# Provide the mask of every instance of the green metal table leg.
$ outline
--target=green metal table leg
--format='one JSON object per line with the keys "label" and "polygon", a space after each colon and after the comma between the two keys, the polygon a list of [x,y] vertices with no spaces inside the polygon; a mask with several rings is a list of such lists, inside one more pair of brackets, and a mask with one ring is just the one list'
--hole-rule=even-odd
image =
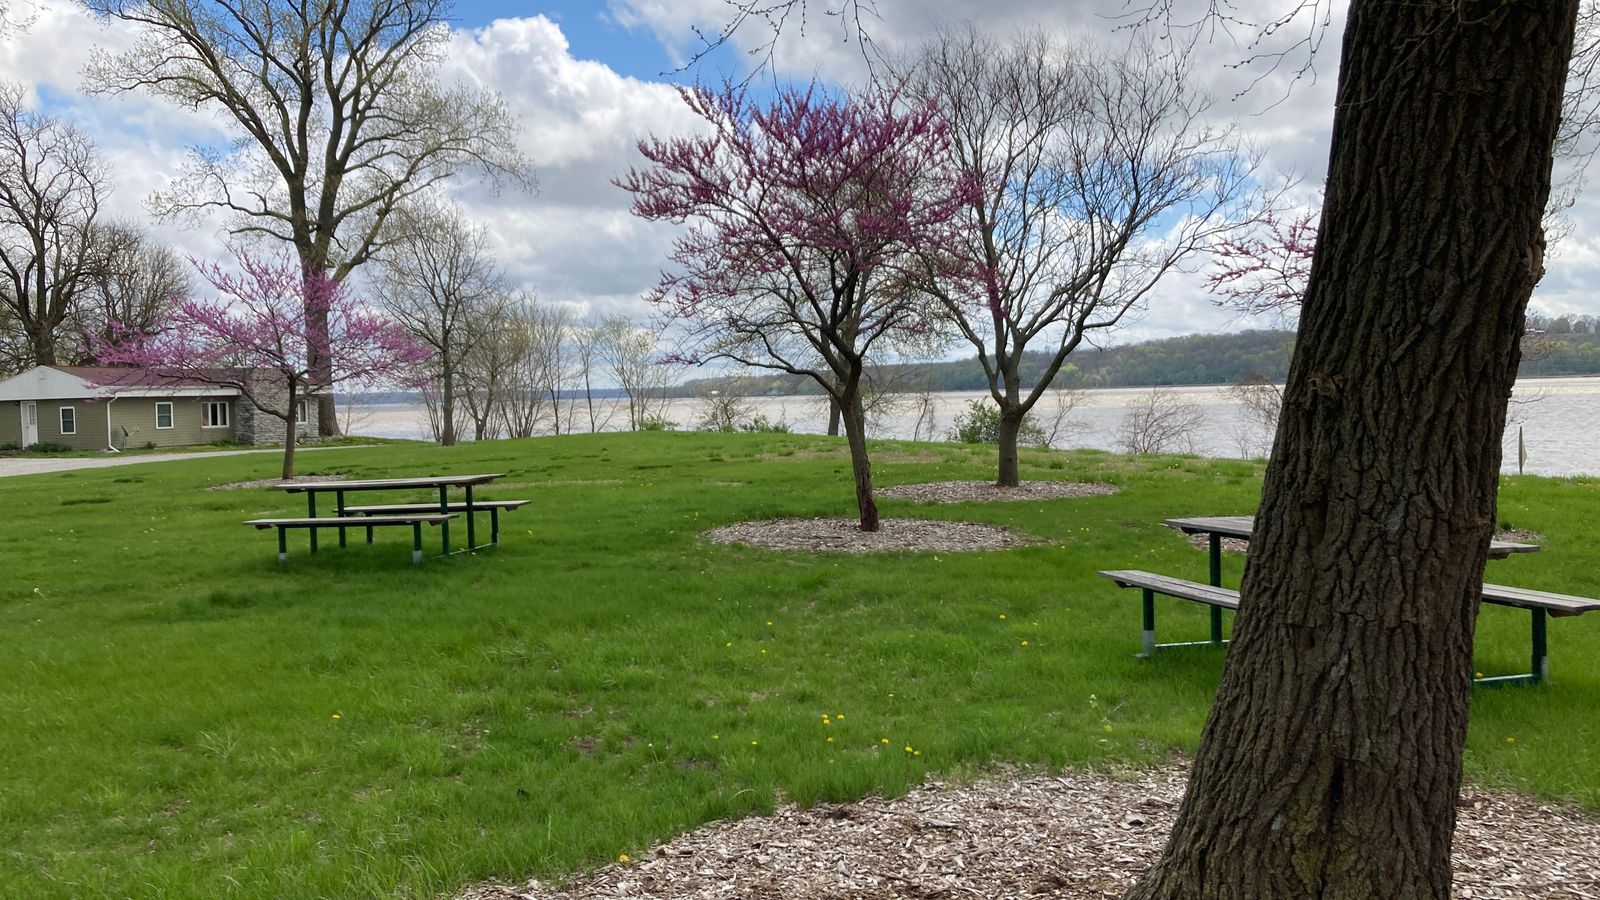
{"label": "green metal table leg", "polygon": [[[450,555],[449,530],[449,524],[447,520],[441,522],[439,526],[442,538],[442,548],[444,557]],[[447,486],[440,485],[439,492],[440,513],[448,516]]]}
{"label": "green metal table leg", "polygon": [[464,486],[466,510],[467,542],[469,550],[477,547],[475,536],[475,519],[472,498],[473,486],[469,484]]}
{"label": "green metal table leg", "polygon": [[[308,517],[313,519],[317,518],[315,497],[316,491],[307,491],[308,503]],[[310,552],[314,554],[318,551],[318,530],[314,527],[308,528],[309,536]]]}
{"label": "green metal table leg", "polygon": [[[1221,587],[1222,581],[1222,562],[1221,535],[1212,532],[1209,536],[1210,564],[1210,585]],[[1223,610],[1219,607],[1213,605],[1210,609],[1211,642],[1219,645],[1223,643]]]}
{"label": "green metal table leg", "polygon": [[498,546],[500,542],[499,537],[500,532],[498,520],[499,507],[491,507],[491,540],[493,545]]}
{"label": "green metal table leg", "polygon": [[370,545],[374,543],[374,528],[369,525],[365,527],[366,537],[366,543]]}
{"label": "green metal table leg", "polygon": [[422,522],[413,522],[414,537],[412,558],[413,564],[420,564],[423,558],[422,541]]}
{"label": "green metal table leg", "polygon": [[281,526],[277,528],[278,536],[278,561],[285,564],[287,560],[287,552],[286,539],[287,529]]}
{"label": "green metal table leg", "polygon": [[[344,491],[336,491],[336,509],[338,517],[342,518],[346,517]],[[339,546],[344,549],[347,545],[346,528],[341,525],[338,529]]]}
{"label": "green metal table leg", "polygon": [[1156,633],[1154,593],[1151,589],[1145,588],[1142,592],[1143,626],[1143,651],[1139,656],[1148,657],[1152,656],[1156,645]]}
{"label": "green metal table leg", "polygon": [[1547,610],[1537,608],[1532,610],[1531,636],[1532,644],[1532,679],[1536,684],[1548,679],[1549,665],[1547,653]]}

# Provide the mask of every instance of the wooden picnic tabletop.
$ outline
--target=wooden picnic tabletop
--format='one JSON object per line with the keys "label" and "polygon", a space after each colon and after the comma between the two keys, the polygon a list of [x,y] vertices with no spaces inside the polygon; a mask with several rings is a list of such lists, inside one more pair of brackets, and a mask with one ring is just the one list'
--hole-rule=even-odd
{"label": "wooden picnic tabletop", "polygon": [[410,477],[389,479],[372,479],[341,481],[309,481],[284,483],[274,486],[289,493],[376,490],[468,486],[474,486],[487,483],[504,476],[504,472],[484,474]]}
{"label": "wooden picnic tabletop", "polygon": [[[1164,520],[1164,524],[1178,529],[1186,534],[1204,533],[1249,540],[1253,531],[1254,516],[1214,516],[1202,517],[1173,518]],[[1540,545],[1534,544],[1495,540],[1490,544],[1489,553],[1490,558],[1504,558],[1514,553],[1528,553],[1540,551]]]}

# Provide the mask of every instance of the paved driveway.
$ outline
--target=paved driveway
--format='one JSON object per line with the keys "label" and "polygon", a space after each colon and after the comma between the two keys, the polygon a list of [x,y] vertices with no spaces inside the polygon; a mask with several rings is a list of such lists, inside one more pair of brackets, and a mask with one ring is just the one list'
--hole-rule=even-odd
{"label": "paved driveway", "polygon": [[[85,458],[78,457],[58,458],[31,457],[27,458],[0,458],[0,477],[6,477],[49,473],[137,464],[255,454],[283,454],[281,447],[255,450],[230,450],[177,453],[123,455],[107,454],[101,457]],[[351,449],[372,445],[344,445],[336,447],[296,447],[296,454],[328,450]]]}

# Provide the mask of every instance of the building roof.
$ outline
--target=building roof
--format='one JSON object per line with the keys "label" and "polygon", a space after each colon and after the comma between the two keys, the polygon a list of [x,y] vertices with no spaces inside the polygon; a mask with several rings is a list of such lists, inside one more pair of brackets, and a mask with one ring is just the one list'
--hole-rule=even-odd
{"label": "building roof", "polygon": [[192,381],[167,378],[145,370],[130,368],[63,366],[39,366],[0,382],[0,401],[81,399],[95,400],[136,397],[238,396],[239,392],[236,388],[207,385]]}

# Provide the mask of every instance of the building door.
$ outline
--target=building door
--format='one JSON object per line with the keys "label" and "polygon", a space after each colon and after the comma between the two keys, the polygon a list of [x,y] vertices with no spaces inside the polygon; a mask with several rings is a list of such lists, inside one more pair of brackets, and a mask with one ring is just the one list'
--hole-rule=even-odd
{"label": "building door", "polygon": [[38,443],[37,403],[33,401],[22,401],[21,406],[22,447],[26,447]]}

